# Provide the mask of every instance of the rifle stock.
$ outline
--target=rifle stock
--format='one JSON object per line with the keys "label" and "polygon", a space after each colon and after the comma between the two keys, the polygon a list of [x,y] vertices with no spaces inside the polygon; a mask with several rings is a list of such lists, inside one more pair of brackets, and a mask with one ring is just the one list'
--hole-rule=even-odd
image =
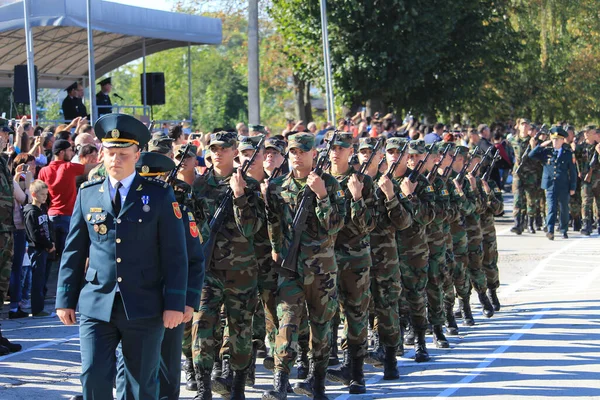
{"label": "rifle stock", "polygon": [[486,182],[489,181],[490,176],[492,171],[495,166],[496,163],[502,158],[500,155],[498,150],[497,149],[494,153],[491,164],[490,165],[483,175],[481,179]]}
{"label": "rifle stock", "polygon": [[426,178],[427,178],[428,181],[431,181],[437,172],[441,165],[447,155],[447,154],[452,146],[451,144],[448,144],[445,148],[440,159],[429,172]]}
{"label": "rifle stock", "polygon": [[424,159],[419,161],[416,166],[410,173],[408,177],[411,183],[415,183],[417,180],[421,170],[427,161],[433,149],[433,144],[428,150],[425,155]]}

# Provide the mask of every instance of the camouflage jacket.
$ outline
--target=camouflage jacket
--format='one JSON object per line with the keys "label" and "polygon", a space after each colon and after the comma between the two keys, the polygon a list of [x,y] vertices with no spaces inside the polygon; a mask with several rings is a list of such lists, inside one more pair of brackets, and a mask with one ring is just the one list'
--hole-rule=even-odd
{"label": "camouflage jacket", "polygon": [[192,190],[192,186],[180,179],[175,179],[172,184],[176,200],[180,204],[184,206],[193,213],[198,228],[201,244],[208,238],[210,231],[207,219],[204,213],[204,208],[202,205],[202,200],[196,198],[196,193]]}
{"label": "camouflage jacket", "polygon": [[0,232],[11,232],[15,229],[13,220],[14,206],[13,179],[8,168],[6,160],[2,157],[0,157],[0,228]]}
{"label": "camouflage jacket", "polygon": [[443,228],[444,221],[452,219],[456,213],[457,208],[452,204],[449,190],[447,188],[446,184],[439,174],[435,174],[433,178],[433,182],[431,182],[434,190],[434,203],[435,217],[427,227],[426,231],[428,235],[432,233],[441,231]]}
{"label": "camouflage jacket", "polygon": [[[337,268],[334,255],[334,244],[338,233],[343,226],[345,218],[345,194],[336,179],[325,172],[322,176],[329,196],[320,201],[317,197],[309,208],[309,214],[307,220],[307,228],[302,233],[300,242],[298,271],[303,273],[305,264],[316,273],[334,272]],[[293,222],[306,185],[306,179],[299,180],[293,177],[293,172],[270,181],[267,191],[267,218],[269,235],[273,251],[279,254],[283,260],[287,257],[290,245],[293,239]]]}
{"label": "camouflage jacket", "polygon": [[510,141],[515,153],[515,163],[513,169],[515,172],[520,165],[523,164],[519,171],[518,176],[526,183],[530,183],[534,185],[540,185],[543,167],[539,161],[528,157],[523,161],[523,156],[524,156],[529,144],[530,138],[520,138],[519,135],[515,135]]}
{"label": "camouflage jacket", "polygon": [[476,176],[476,187],[472,187],[469,181],[465,179],[463,189],[467,197],[471,199],[475,205],[475,212],[465,215],[465,229],[470,240],[478,238],[481,238],[481,215],[487,207],[487,204],[483,201],[486,196],[481,186],[481,179]]}
{"label": "camouflage jacket", "polygon": [[[207,267],[207,271],[212,268],[222,270],[245,270],[257,267],[254,246],[254,236],[259,230],[264,221],[264,203],[259,194],[260,190],[258,183],[254,179],[246,177],[247,186],[244,195],[238,198],[234,198],[232,202],[232,208],[228,210],[224,223],[217,235],[212,259]],[[212,169],[204,175],[198,176],[192,185],[195,196],[198,200],[208,221],[213,217],[229,186],[231,175],[227,177],[216,177]]]}
{"label": "camouflage jacket", "polygon": [[[577,162],[579,173],[583,180],[590,170],[590,163],[595,153],[595,145],[589,144],[585,142],[577,146],[575,153],[575,157]],[[600,179],[600,162],[597,162],[592,169],[592,181]]]}
{"label": "camouflage jacket", "polygon": [[376,215],[376,207],[375,194],[373,188],[373,180],[368,176],[363,176],[363,182],[362,199],[357,202],[353,201],[351,193],[348,187],[348,179],[357,172],[351,166],[348,171],[342,175],[332,175],[340,183],[340,188],[344,191],[345,205],[345,216],[344,225],[340,230],[337,237],[335,248],[343,248],[347,250],[367,249],[369,244],[369,234],[374,228],[377,220]]}
{"label": "camouflage jacket", "polygon": [[[412,214],[413,210],[412,201],[402,194],[398,184],[395,180],[391,180],[394,186],[394,190],[397,195],[393,199],[389,201],[379,188],[376,192],[376,214],[377,222],[375,228],[371,234],[371,238],[375,235],[381,236],[394,235],[396,231],[400,231],[409,228],[413,222]],[[376,183],[382,175],[379,171],[373,180]]]}
{"label": "camouflage jacket", "polygon": [[489,195],[484,193],[486,207],[483,213],[482,212],[480,222],[483,234],[485,235],[495,230],[494,221],[494,216],[501,214],[504,208],[503,205],[503,196],[495,181],[490,179],[488,182],[490,189]]}
{"label": "camouflage jacket", "polygon": [[450,194],[451,202],[457,204],[457,211],[454,219],[450,221],[452,224],[463,225],[464,223],[465,216],[469,215],[475,212],[477,204],[469,189],[470,187],[468,180],[464,179],[463,186],[462,195],[459,194],[455,186],[451,181],[455,179],[458,174],[456,171],[452,171],[448,178],[448,187]]}

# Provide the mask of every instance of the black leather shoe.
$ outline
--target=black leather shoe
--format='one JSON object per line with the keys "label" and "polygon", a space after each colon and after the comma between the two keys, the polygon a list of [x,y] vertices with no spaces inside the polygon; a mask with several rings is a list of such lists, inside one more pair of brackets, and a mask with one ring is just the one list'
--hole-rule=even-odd
{"label": "black leather shoe", "polygon": [[562,237],[563,239],[567,239],[569,238],[567,234],[567,232],[563,232]]}
{"label": "black leather shoe", "polygon": [[552,241],[554,240],[554,233],[552,232],[548,232],[546,235],[547,238]]}
{"label": "black leather shoe", "polygon": [[21,344],[11,343],[7,338],[0,336],[0,346],[4,347],[8,349],[10,353],[19,352],[22,348]]}

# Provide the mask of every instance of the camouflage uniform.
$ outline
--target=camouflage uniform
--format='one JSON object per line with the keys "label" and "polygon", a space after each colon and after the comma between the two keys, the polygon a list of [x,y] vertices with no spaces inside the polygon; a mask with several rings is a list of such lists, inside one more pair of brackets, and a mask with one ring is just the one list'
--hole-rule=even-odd
{"label": "camouflage uniform", "polygon": [[5,159],[0,156],[0,205],[2,208],[2,216],[0,220],[0,245],[2,249],[0,253],[0,304],[3,304],[6,295],[8,291],[12,266],[13,252],[13,234],[14,226],[13,217],[14,207],[13,180],[9,170]]}
{"label": "camouflage uniform", "polygon": [[[576,144],[575,149],[573,152],[578,171],[577,188],[574,195],[570,197],[569,206],[570,213],[572,217],[578,223],[574,223],[574,230],[579,230],[581,226],[575,226],[581,223],[582,215],[582,180],[583,176],[580,175],[579,169],[581,165],[581,161],[584,157],[582,144]],[[572,150],[571,146],[568,147]]]}
{"label": "camouflage uniform", "polygon": [[517,133],[511,140],[511,144],[515,152],[516,161],[513,170],[516,171],[520,164],[523,164],[518,174],[513,174],[513,184],[512,189],[514,197],[513,215],[516,220],[519,216],[524,217],[526,214],[530,218],[535,218],[540,211],[540,199],[542,196],[541,186],[542,164],[538,161],[527,157],[523,162],[523,156],[529,144],[530,137],[524,138],[520,138]]}
{"label": "camouflage uniform", "polygon": [[[336,236],[343,225],[345,214],[345,198],[336,179],[327,174],[322,174],[328,195],[324,200],[315,199],[314,205],[310,207],[306,230],[302,234],[299,250],[296,273],[280,270],[278,281],[278,315],[280,326],[276,339],[275,352],[275,372],[289,374],[293,362],[294,354],[298,349],[298,339],[301,315],[308,309],[308,318],[310,323],[311,357],[314,364],[314,376],[324,380],[329,355],[331,322],[337,307],[337,267],[333,248]],[[290,243],[293,237],[293,221],[306,184],[306,179],[295,179],[292,173],[275,179],[269,184],[267,196],[267,221],[273,250],[283,259],[287,257]],[[288,150],[295,147],[310,152],[314,147],[314,136],[309,134],[297,134],[289,137]]]}
{"label": "camouflage uniform", "polygon": [[475,212],[465,216],[465,228],[467,235],[468,243],[467,247],[468,251],[468,256],[467,271],[470,283],[478,293],[484,292],[486,288],[486,279],[485,274],[482,269],[483,249],[483,237],[480,222],[480,216],[487,206],[483,200],[480,178],[477,178],[477,187],[473,187],[469,185],[465,192],[467,196],[472,198],[472,200],[475,204]]}
{"label": "camouflage uniform", "polygon": [[[264,204],[260,198],[258,182],[250,178],[246,178],[247,185],[244,196],[232,200],[232,209],[228,210],[223,225],[218,233],[211,261],[207,261],[205,282],[202,293],[198,315],[194,320],[192,331],[195,338],[193,345],[194,365],[205,373],[213,367],[214,350],[217,345],[216,334],[219,328],[221,304],[225,304],[228,325],[230,330],[229,342],[230,364],[233,371],[243,371],[250,365],[252,346],[252,319],[257,299],[256,293],[258,268],[255,256],[254,238],[264,221]],[[201,200],[205,215],[211,219],[229,186],[230,177],[217,177],[211,169],[204,175],[198,176],[193,185],[196,197]],[[235,145],[235,139],[232,135],[221,132],[212,135],[210,145],[219,145],[227,148]]]}
{"label": "camouflage uniform", "polygon": [[595,153],[595,144],[582,143],[581,153],[582,157],[578,160],[578,165],[582,180],[581,188],[582,206],[582,211],[584,222],[584,226],[581,233],[591,234],[592,226],[594,219],[594,212],[598,210],[600,206],[600,162],[595,163],[595,165],[592,169],[591,178],[588,183],[584,180],[590,169],[590,163]]}
{"label": "camouflage uniform", "polygon": [[502,214],[503,208],[503,198],[502,193],[493,179],[487,180],[490,188],[490,193],[485,196],[485,207],[480,220],[483,238],[483,257],[482,264],[486,277],[488,289],[495,290],[500,286],[498,266],[498,256],[496,232],[494,220],[494,216]]}

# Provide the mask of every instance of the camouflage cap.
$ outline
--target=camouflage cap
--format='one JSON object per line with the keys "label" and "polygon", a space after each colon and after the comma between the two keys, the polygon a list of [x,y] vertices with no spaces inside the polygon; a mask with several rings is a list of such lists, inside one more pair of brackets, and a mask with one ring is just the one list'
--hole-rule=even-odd
{"label": "camouflage cap", "polygon": [[315,148],[315,136],[310,133],[297,133],[299,134],[290,135],[288,138],[288,149],[299,148],[304,151],[307,152]]}
{"label": "camouflage cap", "polygon": [[[332,145],[336,146],[340,146],[344,148],[348,148],[352,147],[353,137],[352,133],[341,132],[337,132],[336,139],[332,144]],[[329,131],[327,134],[325,141],[329,142],[334,135],[334,131]]]}
{"label": "camouflage cap", "polygon": [[270,148],[276,149],[278,151],[283,155],[285,152],[286,146],[286,142],[283,140],[276,138],[271,137],[273,138],[267,138],[265,142],[265,149]]}
{"label": "camouflage cap", "polygon": [[231,132],[223,131],[219,131],[221,132],[214,133],[210,135],[209,147],[215,145],[225,147],[232,147],[236,146],[237,142],[235,133]]}
{"label": "camouflage cap", "polygon": [[451,152],[455,147],[455,143],[453,142],[445,142],[441,141],[435,143],[438,149],[438,154],[442,154],[449,145],[449,152]]}
{"label": "camouflage cap", "polygon": [[425,143],[423,139],[419,139],[417,140],[413,140],[409,141],[409,143],[407,151],[408,154],[424,154],[426,151]]}
{"label": "camouflage cap", "polygon": [[264,126],[256,124],[249,124],[248,127],[249,131],[255,131],[263,133],[264,131]]}
{"label": "camouflage cap", "polygon": [[552,139],[561,138],[566,138],[568,137],[568,133],[561,127],[559,126],[555,126],[550,129],[550,135]]}
{"label": "camouflage cap", "polygon": [[520,123],[523,124],[531,124],[530,120],[525,118],[521,118],[521,119]]}
{"label": "camouflage cap", "polygon": [[238,149],[240,152],[246,150],[255,150],[258,145],[260,142],[264,137],[264,135],[260,134],[262,135],[252,136],[239,136],[238,139],[239,140],[238,145]]}
{"label": "camouflage cap", "polygon": [[426,152],[430,152],[431,155],[437,155],[441,153],[440,148],[436,145],[437,141],[436,143],[428,144],[425,145],[425,148]]}
{"label": "camouflage cap", "polygon": [[168,154],[172,150],[172,146],[174,139],[171,138],[165,135],[161,132],[156,132],[152,134],[151,139],[148,144],[148,151],[163,154]]}
{"label": "camouflage cap", "polygon": [[403,148],[407,140],[403,138],[396,137],[392,137],[387,140],[386,145],[386,151],[390,149],[399,149]]}
{"label": "camouflage cap", "polygon": [[378,139],[377,138],[367,137],[363,137],[365,138],[360,138],[359,141],[358,150],[365,149],[369,149],[374,150],[375,147]]}
{"label": "camouflage cap", "polygon": [[481,158],[485,154],[483,150],[478,146],[474,146],[469,152],[469,154],[473,157]]}
{"label": "camouflage cap", "polygon": [[456,148],[456,150],[458,155],[463,155],[463,156],[468,154],[469,152],[469,148],[466,146],[461,145],[457,145]]}

